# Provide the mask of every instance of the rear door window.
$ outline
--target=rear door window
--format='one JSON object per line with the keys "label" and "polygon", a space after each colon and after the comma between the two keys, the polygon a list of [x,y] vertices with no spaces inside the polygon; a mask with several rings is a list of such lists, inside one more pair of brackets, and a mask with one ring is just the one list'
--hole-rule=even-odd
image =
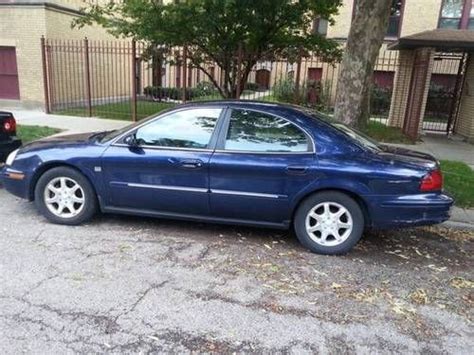
{"label": "rear door window", "polygon": [[285,119],[268,114],[251,110],[237,109],[233,109],[231,113],[229,128],[226,137],[224,150],[235,151],[260,152],[306,152],[311,151],[309,139],[305,133],[298,127]]}

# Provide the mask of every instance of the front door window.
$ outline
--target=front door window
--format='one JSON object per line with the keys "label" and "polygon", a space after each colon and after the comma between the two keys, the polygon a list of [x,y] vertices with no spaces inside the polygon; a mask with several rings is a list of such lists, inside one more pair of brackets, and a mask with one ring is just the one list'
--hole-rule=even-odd
{"label": "front door window", "polygon": [[222,109],[218,108],[202,108],[198,109],[186,110],[176,112],[161,118],[137,129],[135,136],[139,145],[146,146],[180,148],[201,149],[207,149],[214,129]]}

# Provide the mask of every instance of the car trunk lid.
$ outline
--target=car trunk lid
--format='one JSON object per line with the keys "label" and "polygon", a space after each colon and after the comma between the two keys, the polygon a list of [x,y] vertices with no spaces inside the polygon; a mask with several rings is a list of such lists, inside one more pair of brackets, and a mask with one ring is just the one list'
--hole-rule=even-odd
{"label": "car trunk lid", "polygon": [[438,162],[436,158],[430,154],[412,150],[400,147],[387,145],[379,145],[381,151],[377,153],[384,158],[414,166],[423,168],[427,170],[432,170],[438,167]]}

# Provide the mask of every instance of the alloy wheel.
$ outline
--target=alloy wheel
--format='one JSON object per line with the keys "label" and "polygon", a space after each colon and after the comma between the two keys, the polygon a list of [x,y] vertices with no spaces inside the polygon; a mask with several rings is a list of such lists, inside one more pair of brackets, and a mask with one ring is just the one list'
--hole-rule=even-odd
{"label": "alloy wheel", "polygon": [[309,211],[306,217],[305,226],[309,237],[315,242],[324,246],[336,246],[342,244],[350,235],[353,228],[353,220],[350,212],[341,204],[334,202],[323,202],[318,204]]}
{"label": "alloy wheel", "polygon": [[59,218],[71,218],[78,215],[83,210],[85,202],[85,196],[83,188],[73,179],[69,177],[58,177],[51,180],[46,186],[44,192],[44,201],[49,211]]}

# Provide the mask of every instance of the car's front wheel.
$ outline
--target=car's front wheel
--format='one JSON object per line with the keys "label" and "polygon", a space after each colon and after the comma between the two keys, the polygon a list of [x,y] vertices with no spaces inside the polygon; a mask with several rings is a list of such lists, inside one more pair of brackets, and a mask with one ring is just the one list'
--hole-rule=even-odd
{"label": "car's front wheel", "polygon": [[50,221],[57,224],[76,225],[90,220],[97,211],[97,200],[95,192],[89,181],[80,172],[68,167],[58,167],[46,171],[38,180],[35,190],[35,203],[38,210]]}
{"label": "car's front wheel", "polygon": [[296,212],[294,222],[294,228],[299,241],[307,248],[316,253],[329,255],[342,254],[349,252],[360,239],[362,235],[364,227],[364,216],[359,205],[355,200],[343,193],[335,191],[327,191],[325,192],[317,193],[309,197],[301,203]]}

